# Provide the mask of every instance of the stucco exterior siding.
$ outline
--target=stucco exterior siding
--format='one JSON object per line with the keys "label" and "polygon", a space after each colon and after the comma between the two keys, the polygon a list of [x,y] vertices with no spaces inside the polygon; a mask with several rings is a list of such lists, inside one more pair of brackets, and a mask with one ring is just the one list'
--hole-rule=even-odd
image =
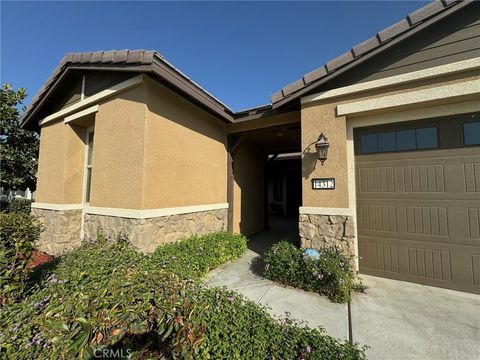
{"label": "stucco exterior siding", "polygon": [[142,209],[148,209],[223,203],[227,202],[226,188],[227,172],[226,129],[222,122],[160,84],[151,80],[147,80],[147,116],[145,128],[144,170]]}
{"label": "stucco exterior siding", "polygon": [[142,189],[144,170],[145,132],[146,114],[146,86],[142,85],[123,93],[108,101],[100,104],[95,120],[95,128],[93,157],[92,164],[92,176],[90,206],[115,208],[142,209]]}
{"label": "stucco exterior siding", "polygon": [[264,155],[254,143],[246,141],[240,145],[234,154],[234,175],[233,198],[233,232],[237,233],[241,233],[248,236],[263,230],[265,222],[264,219],[265,214],[264,209],[264,176],[265,160]]}
{"label": "stucco exterior siding", "polygon": [[38,164],[36,202],[63,204],[81,203],[82,199],[83,174],[85,150],[84,143],[85,133],[85,129],[75,125],[66,124],[61,120],[42,127],[40,139],[39,166]]}
{"label": "stucco exterior siding", "polygon": [[63,197],[64,181],[63,183],[64,161],[64,151],[66,139],[64,136],[65,128],[63,121],[58,121],[42,127],[40,133],[40,141],[38,165],[37,178],[36,201],[44,203],[56,203],[61,204],[65,203]]}

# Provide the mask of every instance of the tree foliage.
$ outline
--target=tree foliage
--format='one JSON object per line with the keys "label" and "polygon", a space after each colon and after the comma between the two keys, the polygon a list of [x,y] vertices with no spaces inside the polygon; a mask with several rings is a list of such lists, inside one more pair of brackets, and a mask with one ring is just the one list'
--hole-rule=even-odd
{"label": "tree foliage", "polygon": [[27,188],[35,190],[35,175],[37,167],[38,147],[38,134],[21,128],[18,108],[27,95],[24,87],[14,91],[10,84],[4,83],[1,89],[1,96],[0,100],[1,112],[0,126],[1,130],[0,135],[0,147],[1,169],[0,176],[1,186],[7,189],[18,190],[23,190]]}

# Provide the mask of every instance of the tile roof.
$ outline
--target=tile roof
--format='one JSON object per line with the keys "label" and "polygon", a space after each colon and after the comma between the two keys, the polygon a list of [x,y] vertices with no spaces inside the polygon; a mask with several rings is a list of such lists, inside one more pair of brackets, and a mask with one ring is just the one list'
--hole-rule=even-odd
{"label": "tile roof", "polygon": [[285,99],[290,98],[297,92],[316,82],[317,81],[327,77],[341,68],[354,62],[374,50],[381,48],[395,38],[407,33],[422,23],[433,18],[442,13],[446,10],[461,4],[466,5],[474,0],[457,1],[447,0],[436,0],[412,12],[404,19],[380,31],[374,36],[362,42],[343,54],[329,61],[321,67],[316,69],[271,95],[271,102],[273,105]]}
{"label": "tile roof", "polygon": [[66,54],[52,73],[32,99],[31,103],[26,107],[22,117],[22,125],[27,122],[35,109],[46,96],[60,78],[69,67],[79,67],[89,69],[96,69],[106,67],[113,69],[119,67],[133,69],[138,67],[140,71],[151,72],[155,73],[157,68],[153,65],[160,65],[172,75],[176,76],[181,81],[195,92],[202,95],[205,101],[212,105],[216,105],[218,108],[223,110],[228,118],[232,118],[233,111],[226,105],[195,82],[165,59],[162,55],[155,51],[149,50],[124,50],[97,51],[95,52],[70,53]]}
{"label": "tile roof", "polygon": [[232,122],[240,118],[245,118],[264,113],[298,97],[310,88],[315,86],[318,82],[332,78],[342,68],[355,65],[360,59],[364,58],[375,50],[385,48],[394,39],[411,33],[420,24],[435,20],[439,15],[450,11],[454,11],[475,0],[436,0],[423,7],[410,13],[406,18],[380,31],[374,36],[356,45],[350,50],[335,58],[271,95],[271,104],[243,110],[235,113],[226,105],[192,80],[157,52],[150,50],[119,50],[73,53],[66,54],[52,73],[33,98],[30,104],[26,107],[21,120],[22,126],[26,126],[51,91],[69,67],[92,69],[119,69],[151,73],[159,77],[185,93],[217,116],[228,122]]}

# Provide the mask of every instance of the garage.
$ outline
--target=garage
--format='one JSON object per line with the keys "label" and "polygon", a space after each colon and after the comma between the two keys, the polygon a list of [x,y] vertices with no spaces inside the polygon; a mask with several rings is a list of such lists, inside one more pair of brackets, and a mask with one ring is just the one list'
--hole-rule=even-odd
{"label": "garage", "polygon": [[357,212],[357,229],[359,252],[359,268],[361,273],[469,292],[480,293],[480,114],[474,113],[426,120],[387,124],[354,129]]}

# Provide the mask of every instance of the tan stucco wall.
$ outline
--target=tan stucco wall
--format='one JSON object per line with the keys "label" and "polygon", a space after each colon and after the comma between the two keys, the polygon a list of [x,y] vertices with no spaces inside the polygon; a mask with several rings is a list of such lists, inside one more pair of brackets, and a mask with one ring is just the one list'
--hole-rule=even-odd
{"label": "tan stucco wall", "polygon": [[241,233],[248,236],[260,231],[264,228],[264,154],[260,151],[256,145],[246,140],[236,150],[233,156],[234,164],[233,213],[233,231],[237,233]]}
{"label": "tan stucco wall", "polygon": [[63,182],[64,162],[64,151],[66,139],[64,135],[65,131],[65,126],[63,120],[53,123],[47,124],[41,128],[37,177],[36,201],[43,203],[57,203],[61,204],[65,203],[63,198],[64,180]]}
{"label": "tan stucco wall", "polygon": [[143,198],[143,208],[147,209],[223,203],[227,203],[227,154],[225,145],[226,139],[225,124],[205,111],[199,108],[160,84],[152,80],[147,80],[148,95],[147,100],[148,109],[146,125],[144,161]]}
{"label": "tan stucco wall", "polygon": [[101,104],[95,120],[95,126],[94,147],[92,165],[92,178],[90,202],[90,206],[135,209],[142,209],[142,186],[143,180],[145,128],[146,116],[146,85],[141,85]]}
{"label": "tan stucco wall", "polygon": [[[478,74],[473,72],[420,81],[414,83],[398,85],[388,88],[371,90],[360,94],[347,95],[335,98],[302,104],[301,114],[302,134],[302,147],[304,154],[302,161],[302,169],[303,207],[349,208],[348,182],[355,182],[354,176],[347,177],[348,168],[347,153],[347,137],[346,116],[336,116],[336,109],[337,105],[344,103],[369,99],[389,95],[399,94],[408,91],[431,88],[440,84],[445,85],[478,78]],[[315,148],[313,144],[308,149],[308,145],[316,140],[321,132],[327,134],[330,146],[327,160],[322,167],[315,157]],[[333,176],[336,180],[336,188],[332,190],[311,190],[311,178],[327,178]],[[388,109],[390,110],[374,111],[361,116],[391,113],[394,118],[394,112],[400,109]],[[442,102],[438,101],[434,103],[413,106],[409,108],[440,106]],[[348,117],[348,121],[355,121],[355,117]],[[453,100],[445,100],[450,103]]]}
{"label": "tan stucco wall", "polygon": [[84,159],[85,153],[84,141],[85,135],[85,129],[75,125],[64,124],[63,119],[41,127],[39,161],[37,179],[36,201],[42,203],[73,204],[81,203],[83,194]]}

